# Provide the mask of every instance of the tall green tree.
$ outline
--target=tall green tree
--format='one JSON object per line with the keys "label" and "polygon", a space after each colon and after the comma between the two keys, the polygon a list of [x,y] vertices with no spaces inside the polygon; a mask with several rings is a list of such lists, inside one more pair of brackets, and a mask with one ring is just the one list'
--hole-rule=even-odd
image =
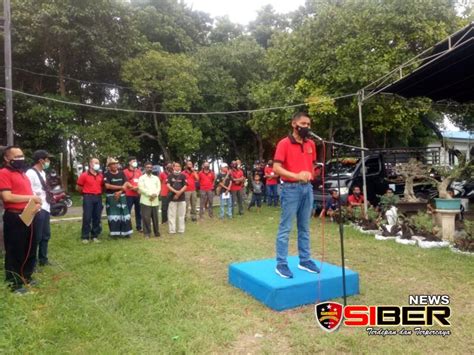
{"label": "tall green tree", "polygon": [[[285,97],[284,92],[294,92],[300,80],[305,80],[324,94],[329,96],[353,93],[408,59],[442,39],[462,25],[462,21],[457,15],[454,1],[442,0],[411,2],[388,0],[374,2],[350,0],[341,1],[316,0],[308,2],[299,23],[292,22],[293,31],[286,33],[276,33],[272,38],[271,46],[267,53],[267,63],[272,78],[270,86],[280,94],[276,96]],[[405,144],[415,126],[420,125],[420,116],[429,110],[429,106],[415,102],[409,105],[396,104],[392,101],[376,98],[365,103],[364,110],[366,145],[371,146]],[[358,122],[356,101],[344,99],[335,101],[336,112],[318,120],[316,128],[324,136],[354,143],[358,143]],[[297,103],[286,100],[277,103]]]}
{"label": "tall green tree", "polygon": [[141,109],[153,111],[146,119],[142,119],[137,123],[140,130],[140,137],[146,137],[157,143],[165,160],[170,161],[172,157],[172,148],[166,138],[166,131],[168,127],[168,115],[156,112],[168,112],[189,111],[193,103],[199,99],[198,81],[195,75],[196,67],[190,58],[183,54],[173,54],[151,50],[139,56],[126,62],[123,67],[122,76],[124,80],[132,85],[137,95],[138,104]]}

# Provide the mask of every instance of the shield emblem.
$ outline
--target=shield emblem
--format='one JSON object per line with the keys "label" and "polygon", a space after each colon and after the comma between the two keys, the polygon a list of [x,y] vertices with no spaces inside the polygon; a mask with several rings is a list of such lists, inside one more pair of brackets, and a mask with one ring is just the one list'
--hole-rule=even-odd
{"label": "shield emblem", "polygon": [[331,332],[337,329],[342,322],[343,316],[343,305],[335,302],[323,302],[315,305],[315,314],[317,322],[321,328],[328,332]]}

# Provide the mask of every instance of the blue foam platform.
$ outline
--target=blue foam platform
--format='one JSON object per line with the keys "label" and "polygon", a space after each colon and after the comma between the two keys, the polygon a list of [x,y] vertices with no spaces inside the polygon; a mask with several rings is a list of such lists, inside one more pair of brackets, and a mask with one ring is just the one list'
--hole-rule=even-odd
{"label": "blue foam platform", "polygon": [[[288,260],[288,264],[294,275],[293,279],[283,279],[275,273],[276,259],[269,259],[236,263],[229,265],[229,283],[249,294],[267,306],[275,310],[280,311],[297,307],[319,301],[321,302],[343,296],[342,285],[342,271],[341,267],[324,262],[321,269],[321,261],[313,260],[322,271],[320,275],[307,272],[297,268],[299,261],[298,257],[292,255]],[[359,293],[359,274],[346,268],[346,296],[354,295]]]}

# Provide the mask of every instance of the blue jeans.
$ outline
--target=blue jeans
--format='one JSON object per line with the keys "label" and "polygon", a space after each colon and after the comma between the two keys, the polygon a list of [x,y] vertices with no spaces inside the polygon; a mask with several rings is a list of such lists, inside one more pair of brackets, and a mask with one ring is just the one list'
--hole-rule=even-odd
{"label": "blue jeans", "polygon": [[82,231],[82,239],[89,239],[91,235],[93,238],[97,238],[102,231],[101,220],[102,211],[103,207],[102,200],[102,195],[83,194],[83,208]]}
{"label": "blue jeans", "polygon": [[137,231],[141,231],[142,229],[142,222],[141,211],[140,200],[140,196],[126,196],[127,204],[128,209],[131,215],[133,205],[135,208],[135,213],[136,227]]}
{"label": "blue jeans", "polygon": [[220,218],[223,219],[225,215],[225,208],[227,205],[227,214],[229,218],[232,218],[232,194],[229,198],[225,199],[223,198],[223,194],[221,194],[220,197]]}
{"label": "blue jeans", "polygon": [[291,231],[293,221],[296,215],[297,222],[298,242],[298,250],[300,262],[304,262],[310,260],[310,232],[309,225],[312,209],[313,193],[311,184],[284,183],[282,188],[281,197],[281,217],[276,242],[277,264],[287,264],[289,235]]}
{"label": "blue jeans", "polygon": [[45,210],[41,209],[36,215],[34,219],[33,226],[33,231],[35,240],[37,244],[37,250],[34,251],[36,257],[37,254],[37,260],[40,264],[44,264],[48,262],[48,243],[50,239],[51,235],[50,226],[50,213]]}
{"label": "blue jeans", "polygon": [[267,200],[268,206],[272,206],[272,205],[276,207],[278,204],[278,193],[277,188],[278,190],[278,185],[276,184],[274,185],[267,185],[266,188],[267,196]]}

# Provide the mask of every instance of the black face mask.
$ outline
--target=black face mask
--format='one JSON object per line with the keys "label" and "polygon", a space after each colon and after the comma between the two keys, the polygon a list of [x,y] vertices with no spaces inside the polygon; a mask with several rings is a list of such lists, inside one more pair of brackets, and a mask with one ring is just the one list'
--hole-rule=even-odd
{"label": "black face mask", "polygon": [[297,130],[300,137],[303,138],[303,139],[308,137],[309,135],[310,128],[309,127],[305,127],[297,126]]}
{"label": "black face mask", "polygon": [[26,170],[27,167],[26,162],[24,159],[19,159],[15,160],[10,160],[10,166],[14,169],[19,171],[23,171]]}

